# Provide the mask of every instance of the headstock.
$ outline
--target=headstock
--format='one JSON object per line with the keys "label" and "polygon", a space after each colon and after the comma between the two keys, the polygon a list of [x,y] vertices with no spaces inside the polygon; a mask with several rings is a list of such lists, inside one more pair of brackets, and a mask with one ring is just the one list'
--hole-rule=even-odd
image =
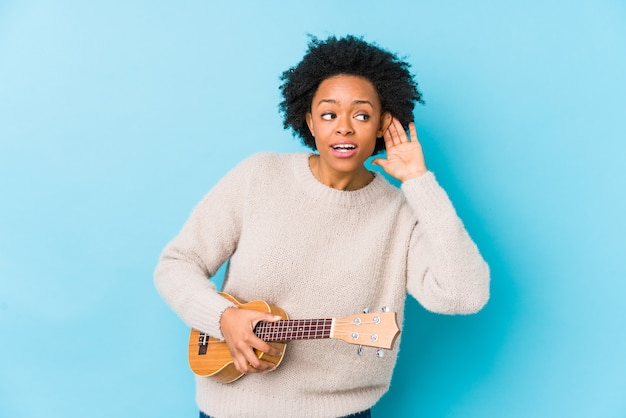
{"label": "headstock", "polygon": [[380,312],[376,313],[369,313],[357,314],[342,318],[338,318],[334,320],[330,338],[337,338],[351,344],[380,348],[392,349],[397,338],[400,332],[397,322],[397,314],[394,312]]}

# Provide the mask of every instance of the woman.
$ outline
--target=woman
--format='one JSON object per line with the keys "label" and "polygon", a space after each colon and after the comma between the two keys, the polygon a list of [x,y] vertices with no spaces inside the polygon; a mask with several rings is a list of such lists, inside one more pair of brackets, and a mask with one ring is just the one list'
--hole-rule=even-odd
{"label": "woman", "polygon": [[[338,340],[290,341],[280,367],[257,357],[255,349],[273,356],[281,352],[253,334],[257,322],[278,320],[272,314],[243,309],[217,293],[209,279],[224,262],[229,262],[223,291],[243,301],[262,299],[285,310],[291,318],[342,317],[385,305],[397,313],[401,324],[407,291],[429,310],[453,315],[478,312],[489,298],[489,270],[446,195],[426,166],[412,119],[413,106],[422,99],[407,65],[394,55],[357,37],[313,39],[301,63],[282,74],[282,111],[285,127],[293,130],[316,153],[258,154],[243,161],[222,179],[197,206],[177,237],[165,248],[154,275],[158,291],[188,326],[225,341],[237,370],[247,375],[229,385],[198,376],[196,399],[202,414],[218,417],[309,416],[318,417],[369,416],[369,410],[388,390],[399,344],[380,359],[372,347],[356,352],[355,347]],[[372,163],[403,183],[399,189],[365,167],[365,160],[385,149],[387,158],[375,158]]]}

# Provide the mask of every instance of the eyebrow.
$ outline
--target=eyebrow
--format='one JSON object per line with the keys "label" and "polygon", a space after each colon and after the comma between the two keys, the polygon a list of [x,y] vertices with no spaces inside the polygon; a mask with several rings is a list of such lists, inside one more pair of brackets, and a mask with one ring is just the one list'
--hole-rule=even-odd
{"label": "eyebrow", "polygon": [[[373,108],[374,107],[372,103],[368,100],[361,100],[357,99],[357,100],[352,101],[352,105],[355,105],[366,104],[372,107]],[[338,101],[334,99],[321,99],[317,104],[318,106],[323,103],[327,103],[336,104],[338,103]]]}

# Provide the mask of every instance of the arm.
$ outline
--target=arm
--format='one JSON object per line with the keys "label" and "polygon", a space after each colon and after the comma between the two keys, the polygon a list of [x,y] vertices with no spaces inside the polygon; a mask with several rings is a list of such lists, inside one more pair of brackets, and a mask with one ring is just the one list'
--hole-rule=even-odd
{"label": "arm", "polygon": [[180,232],[164,249],[154,274],[155,284],[163,298],[188,326],[199,330],[219,339],[225,339],[239,371],[250,372],[269,370],[274,366],[270,363],[259,361],[252,348],[256,348],[271,355],[278,355],[279,351],[257,338],[252,331],[258,321],[275,321],[271,314],[236,309],[235,305],[218,294],[213,283],[208,279],[214,275],[218,269],[235,251],[242,227],[242,214],[245,203],[246,191],[249,186],[247,180],[252,176],[253,164],[250,159],[240,164],[222,179],[195,208]]}
{"label": "arm", "polygon": [[377,159],[372,162],[379,165],[389,174],[402,181],[402,189],[409,204],[416,214],[418,222],[411,237],[407,264],[407,289],[426,309],[441,313],[472,313],[481,309],[486,303],[489,297],[489,269],[456,213],[446,193],[438,184],[433,174],[426,169],[422,149],[418,140],[414,124],[409,123],[410,139],[399,122],[395,118],[384,135],[387,152],[387,159]]}
{"label": "arm", "polygon": [[219,323],[222,312],[235,305],[218,295],[212,282],[208,279],[214,276],[218,269],[231,255],[235,250],[241,226],[241,214],[236,210],[237,202],[241,200],[246,185],[237,179],[236,169],[222,178],[194,209],[178,234],[163,250],[154,274],[155,285],[163,298],[180,318],[189,326],[217,338],[223,339]]}
{"label": "arm", "polygon": [[489,269],[455,211],[445,191],[440,187],[432,173],[428,173],[420,177],[403,183],[402,189],[418,220],[411,237],[407,263],[407,289],[425,308],[438,313],[465,314],[477,312],[485,305],[489,297]]}

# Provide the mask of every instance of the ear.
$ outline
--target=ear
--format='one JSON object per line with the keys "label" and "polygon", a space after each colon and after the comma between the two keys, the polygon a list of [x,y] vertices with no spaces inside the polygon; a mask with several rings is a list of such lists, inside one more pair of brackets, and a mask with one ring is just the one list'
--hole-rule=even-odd
{"label": "ear", "polygon": [[306,122],[312,136],[315,137],[314,127],[313,125],[312,116],[310,112],[307,112],[305,116],[306,118]]}
{"label": "ear", "polygon": [[393,118],[390,112],[384,112],[381,116],[379,129],[377,132],[377,138],[381,138],[389,127],[392,122]]}

